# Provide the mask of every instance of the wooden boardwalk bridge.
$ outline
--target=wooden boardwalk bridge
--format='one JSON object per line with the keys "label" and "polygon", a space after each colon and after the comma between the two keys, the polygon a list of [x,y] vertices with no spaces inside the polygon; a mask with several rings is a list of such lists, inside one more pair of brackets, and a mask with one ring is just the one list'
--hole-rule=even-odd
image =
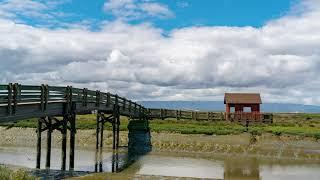
{"label": "wooden boardwalk bridge", "polygon": [[92,91],[85,88],[83,89],[74,88],[70,86],[64,87],[51,86],[45,85],[37,86],[23,85],[15,83],[16,84],[0,85],[0,123],[7,122],[15,122],[26,119],[33,118],[38,118],[37,139],[37,156],[36,167],[40,169],[41,155],[41,133],[47,131],[47,144],[46,161],[45,168],[50,169],[51,151],[51,146],[52,130],[59,130],[62,134],[62,156],[61,169],[66,170],[67,131],[70,131],[69,169],[74,170],[75,135],[76,131],[76,114],[91,114],[94,110],[97,114],[96,141],[96,149],[103,147],[103,138],[104,124],[108,122],[112,124],[113,130],[113,149],[119,148],[119,136],[120,116],[126,116],[132,119],[147,120],[147,109],[140,104],[114,94],[97,91]]}

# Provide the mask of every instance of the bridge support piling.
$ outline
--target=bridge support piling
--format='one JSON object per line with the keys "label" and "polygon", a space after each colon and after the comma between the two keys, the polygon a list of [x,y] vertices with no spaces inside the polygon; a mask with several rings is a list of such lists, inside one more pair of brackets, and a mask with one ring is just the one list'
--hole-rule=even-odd
{"label": "bridge support piling", "polygon": [[[116,125],[115,124],[117,123],[113,122],[112,124],[113,138],[113,150],[117,149],[116,148],[115,144],[116,145],[115,137],[116,133]],[[115,119],[114,118],[114,120],[115,120]]]}
{"label": "bridge support piling", "polygon": [[119,136],[120,126],[120,121],[119,114],[117,114],[116,121],[116,149],[120,148],[119,147],[119,138],[120,140]]}
{"label": "bridge support piling", "polygon": [[61,166],[61,170],[66,170],[66,156],[67,140],[67,126],[68,118],[66,115],[63,119],[62,129],[61,134],[62,132],[62,152],[61,159],[62,157]]}
{"label": "bridge support piling", "polygon": [[100,116],[99,112],[100,114],[99,110],[97,113],[96,124],[96,150],[98,150],[99,144],[99,134],[100,120]]}
{"label": "bridge support piling", "polygon": [[103,160],[102,155],[102,148],[100,148],[99,155],[99,172],[103,172],[103,165],[102,158]]}
{"label": "bridge support piling", "polygon": [[37,153],[36,168],[39,169],[40,169],[41,161],[41,136],[42,128],[42,124],[41,120],[43,119],[38,119],[37,135]]}
{"label": "bridge support piling", "polygon": [[98,159],[98,149],[96,149],[95,156],[95,172],[98,172],[98,162],[99,164]]}
{"label": "bridge support piling", "polygon": [[69,170],[74,170],[74,162],[75,146],[75,138],[76,128],[75,123],[76,115],[74,114],[72,114],[70,120],[70,144],[69,161]]}
{"label": "bridge support piling", "polygon": [[[102,159],[103,145],[104,137],[104,126],[106,122],[108,122],[112,123],[113,128],[115,124],[114,112],[111,116],[105,117],[105,114],[99,111],[97,112],[96,125],[96,157],[95,172],[103,172]],[[112,144],[115,145],[115,144],[116,143]]]}
{"label": "bridge support piling", "polygon": [[101,121],[100,126],[100,132],[101,130],[100,137],[100,148],[102,152],[103,142],[104,128],[104,121]]}
{"label": "bridge support piling", "polygon": [[51,118],[47,117],[45,118],[49,121],[46,122],[48,123],[47,126],[48,127],[47,134],[47,146],[46,161],[46,169],[50,169],[51,159],[51,148],[52,132],[52,122]]}
{"label": "bridge support piling", "polygon": [[114,105],[113,114],[113,119],[112,123],[113,131],[113,150],[118,149],[119,145],[119,138],[120,122],[120,115],[119,110],[120,110],[118,105],[116,104]]}
{"label": "bridge support piling", "polygon": [[46,153],[46,162],[45,167],[46,169],[50,169],[51,164],[52,138],[52,134],[53,130],[58,130],[60,131],[62,135],[61,154],[61,170],[66,170],[67,165],[66,167],[67,145],[67,134],[68,128],[70,131],[70,149],[69,156],[70,156],[69,160],[70,160],[69,164],[70,170],[74,170],[74,163],[75,135],[76,131],[75,122],[75,114],[65,114],[62,120],[52,117],[45,117],[38,119],[37,136],[37,153],[36,168],[40,169],[41,165],[41,133],[45,131],[47,131],[47,139],[46,146],[47,144]]}

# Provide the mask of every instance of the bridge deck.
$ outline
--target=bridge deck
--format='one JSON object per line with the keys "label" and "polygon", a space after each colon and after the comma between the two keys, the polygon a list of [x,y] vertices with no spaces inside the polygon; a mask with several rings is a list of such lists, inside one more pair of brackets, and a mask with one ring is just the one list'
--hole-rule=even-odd
{"label": "bridge deck", "polygon": [[67,112],[71,112],[78,114],[89,114],[96,110],[106,113],[112,113],[114,105],[118,105],[120,110],[120,115],[133,117],[135,118],[141,115],[146,115],[147,109],[139,104],[125,98],[109,93],[89,90],[85,88],[83,89],[74,88],[70,86],[64,87],[49,86],[45,85],[38,86],[34,86],[15,84],[10,84],[6,85],[0,85],[0,122],[13,122],[30,118],[36,118],[48,116],[62,116]]}

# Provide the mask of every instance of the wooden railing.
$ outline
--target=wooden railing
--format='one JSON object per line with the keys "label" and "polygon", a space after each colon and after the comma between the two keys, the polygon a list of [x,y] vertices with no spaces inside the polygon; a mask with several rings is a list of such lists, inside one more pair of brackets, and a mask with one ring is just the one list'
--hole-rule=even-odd
{"label": "wooden railing", "polygon": [[236,112],[234,113],[229,113],[224,116],[226,116],[225,119],[229,121],[236,121],[241,122],[245,121],[256,122],[272,122],[273,120],[273,115],[271,114],[256,112]]}
{"label": "wooden railing", "polygon": [[224,120],[235,121],[239,122],[249,120],[247,121],[262,122],[272,122],[273,120],[273,115],[269,113],[255,113],[257,112],[249,113],[244,113],[246,112],[238,113],[229,113],[227,116],[225,113],[219,112],[210,112],[186,110],[180,110],[160,109],[149,109],[149,117],[157,119],[161,119],[163,120],[169,118],[174,118],[178,120],[182,119],[203,120],[213,121]]}
{"label": "wooden railing", "polygon": [[183,119],[202,120],[209,120],[213,121],[218,120],[223,120],[224,118],[224,116],[222,112],[212,112],[194,111],[180,110],[160,109],[149,109],[149,117],[163,120],[167,118],[175,118],[178,120]]}
{"label": "wooden railing", "polygon": [[147,116],[148,112],[147,108],[143,107],[143,106],[132,101],[114,94],[89,90],[85,88],[83,89],[74,88],[71,86],[64,87],[43,85],[39,86],[15,84],[11,83],[7,85],[0,85],[0,122],[15,121],[23,119],[33,118],[47,116],[61,116],[67,111],[71,111],[80,114],[87,114],[94,110],[106,111],[107,112],[113,110],[114,105],[119,106],[120,114],[123,115],[132,117]]}

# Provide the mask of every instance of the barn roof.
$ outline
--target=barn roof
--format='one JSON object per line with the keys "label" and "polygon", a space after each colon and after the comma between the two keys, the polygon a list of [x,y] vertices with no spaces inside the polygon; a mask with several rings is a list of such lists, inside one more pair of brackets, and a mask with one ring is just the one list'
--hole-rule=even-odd
{"label": "barn roof", "polygon": [[224,102],[224,104],[257,104],[262,104],[261,98],[259,93],[225,93]]}

